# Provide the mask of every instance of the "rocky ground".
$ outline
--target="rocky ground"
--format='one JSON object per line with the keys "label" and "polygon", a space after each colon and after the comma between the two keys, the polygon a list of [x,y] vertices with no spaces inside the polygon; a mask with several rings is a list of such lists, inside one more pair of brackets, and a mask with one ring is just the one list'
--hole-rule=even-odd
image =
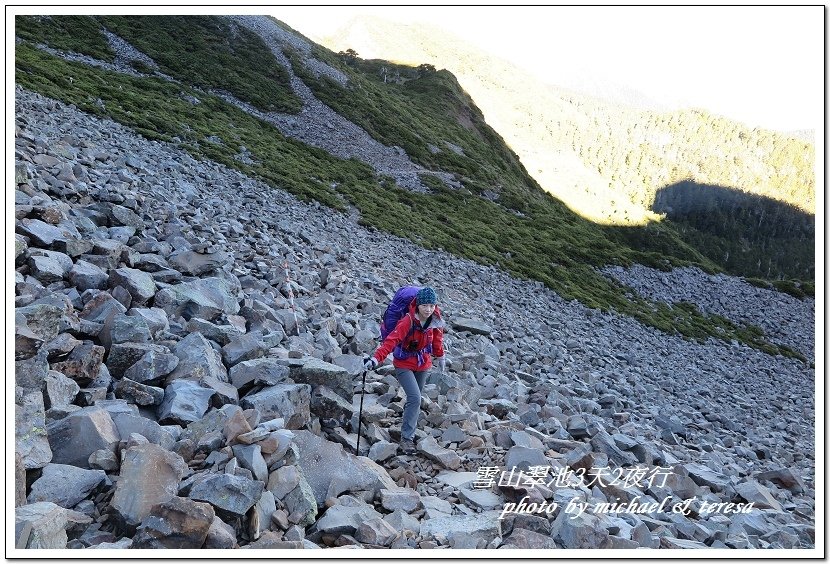
{"label": "rocky ground", "polygon": [[[18,88],[16,94],[15,288],[16,546],[23,548],[311,548],[339,546],[409,548],[803,548],[815,545],[814,369],[796,360],[770,356],[736,343],[694,343],[660,333],[628,318],[591,310],[530,282],[357,225],[354,219],[296,199],[215,163],[196,160],[173,146],[143,139],[122,127]],[[425,389],[416,456],[396,454],[404,394],[386,366],[367,375],[360,455],[355,454],[362,357],[375,348],[380,314],[397,287],[408,282],[435,286],[448,323],[448,373],[432,375]],[[598,503],[662,503],[689,502],[685,513],[599,511]],[[753,503],[746,514],[705,511],[711,503]],[[746,291],[742,301],[756,310],[770,307],[769,296]],[[523,499],[554,510],[500,514]],[[724,276],[710,283],[733,287],[744,283]],[[809,302],[797,303],[790,315],[797,320]],[[589,509],[579,514],[567,509],[579,502]]]}
{"label": "rocky ground", "polygon": [[640,265],[635,265],[630,268],[608,267],[603,270],[606,275],[634,289],[640,294],[650,299],[669,303],[686,302],[695,304],[703,313],[721,315],[739,325],[753,325],[762,329],[768,340],[777,344],[784,345],[803,354],[811,362],[815,362],[815,302],[813,298],[799,299],[787,294],[754,286],[740,279],[722,274],[710,275],[697,268],[678,268],[666,273]]}

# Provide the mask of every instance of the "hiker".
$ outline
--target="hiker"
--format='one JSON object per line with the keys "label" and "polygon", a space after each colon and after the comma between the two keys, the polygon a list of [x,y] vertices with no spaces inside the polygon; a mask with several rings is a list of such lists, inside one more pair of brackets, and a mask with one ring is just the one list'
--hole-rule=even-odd
{"label": "hiker", "polygon": [[432,367],[432,356],[436,358],[438,368],[443,374],[446,362],[443,345],[443,333],[444,325],[439,308],[436,304],[437,298],[435,291],[430,286],[419,290],[410,304],[407,313],[403,315],[372,356],[366,359],[364,365],[366,370],[374,370],[392,352],[396,378],[405,391],[406,397],[403,414],[400,447],[404,454],[411,454],[415,452],[414,436],[420,411],[421,393],[425,384],[428,372]]}

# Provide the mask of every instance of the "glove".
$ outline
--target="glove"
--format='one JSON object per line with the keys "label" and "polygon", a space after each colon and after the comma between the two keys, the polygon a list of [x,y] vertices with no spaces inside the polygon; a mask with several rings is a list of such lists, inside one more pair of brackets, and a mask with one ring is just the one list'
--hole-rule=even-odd
{"label": "glove", "polygon": [[444,374],[446,369],[446,358],[447,357],[443,356],[436,359],[438,367],[439,368],[441,373]]}
{"label": "glove", "polygon": [[375,369],[378,365],[378,364],[377,360],[373,357],[367,357],[364,361],[364,368],[366,371],[370,371]]}

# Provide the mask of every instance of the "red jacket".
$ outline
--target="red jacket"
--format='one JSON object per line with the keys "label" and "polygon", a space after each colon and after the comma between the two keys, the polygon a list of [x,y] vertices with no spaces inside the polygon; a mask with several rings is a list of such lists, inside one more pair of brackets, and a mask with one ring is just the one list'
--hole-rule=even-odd
{"label": "red jacket", "polygon": [[414,299],[407,314],[401,318],[394,329],[382,343],[373,356],[378,363],[382,363],[387,356],[394,351],[393,365],[397,368],[419,371],[431,369],[433,356],[437,358],[444,356],[443,341],[443,330],[445,326],[441,316],[440,310],[437,306],[428,321],[426,329],[422,328],[421,324],[416,315],[416,307]]}

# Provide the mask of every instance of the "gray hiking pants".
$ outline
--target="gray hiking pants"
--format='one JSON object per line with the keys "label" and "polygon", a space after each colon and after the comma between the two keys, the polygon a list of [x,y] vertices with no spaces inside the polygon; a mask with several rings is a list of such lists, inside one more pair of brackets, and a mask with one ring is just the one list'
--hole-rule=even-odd
{"label": "gray hiking pants", "polygon": [[421,394],[429,371],[417,371],[395,368],[395,375],[398,381],[405,391],[406,397],[403,414],[403,419],[401,429],[401,434],[402,438],[412,440],[414,436],[419,414],[420,414]]}

